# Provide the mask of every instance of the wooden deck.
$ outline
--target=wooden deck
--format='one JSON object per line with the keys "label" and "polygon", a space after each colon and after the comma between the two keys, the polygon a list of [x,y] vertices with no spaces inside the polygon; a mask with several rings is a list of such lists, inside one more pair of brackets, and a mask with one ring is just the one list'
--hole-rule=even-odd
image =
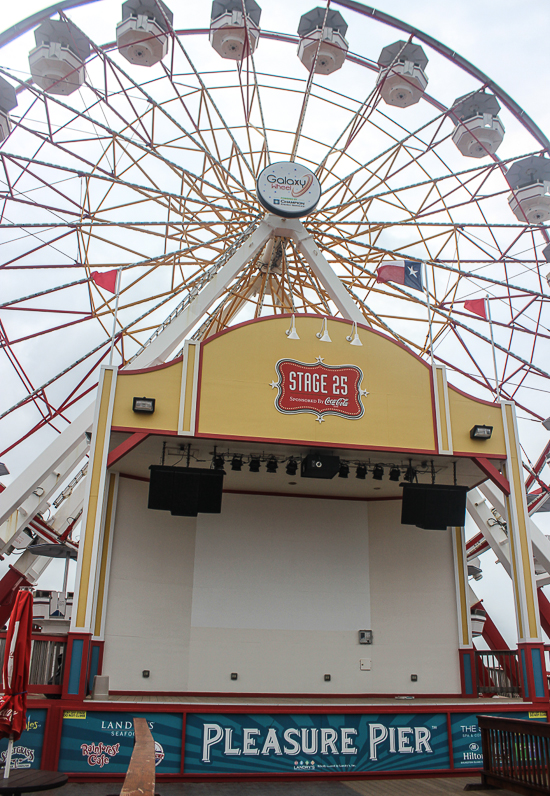
{"label": "wooden deck", "polygon": [[[416,779],[406,779],[366,780],[342,783],[348,788],[364,796],[463,796],[466,784],[473,783],[477,784],[481,781],[479,777],[436,778]],[[497,794],[505,796],[512,793],[506,790],[499,790]]]}
{"label": "wooden deck", "polygon": [[[463,789],[467,783],[480,783],[480,777],[469,776],[452,778],[385,779],[384,780],[324,781],[247,782],[189,783],[157,782],[156,790],[163,796],[358,796],[436,796],[466,796]],[[63,796],[102,796],[109,791],[109,784],[71,783],[63,788]],[[498,796],[512,796],[511,792],[499,789]]]}

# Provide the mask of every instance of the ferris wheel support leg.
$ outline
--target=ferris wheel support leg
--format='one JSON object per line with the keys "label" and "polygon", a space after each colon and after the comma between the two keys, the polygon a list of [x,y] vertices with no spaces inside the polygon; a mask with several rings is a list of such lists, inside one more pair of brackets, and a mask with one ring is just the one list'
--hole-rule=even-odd
{"label": "ferris wheel support leg", "polygon": [[313,271],[342,315],[352,321],[365,325],[370,325],[341,280],[333,270],[312,236],[298,220],[280,218],[272,216],[267,218],[275,227],[275,235],[283,237],[290,237],[294,240]]}
{"label": "ferris wheel support leg", "polygon": [[205,314],[246,264],[259,253],[268,241],[274,234],[273,226],[264,218],[255,231],[241,245],[179,316],[172,321],[132,362],[132,369],[140,369],[165,362],[168,357],[200,321]]}
{"label": "ferris wheel support leg", "polygon": [[74,468],[82,457],[88,445],[85,438],[86,432],[90,430],[92,425],[94,408],[92,404],[57,437],[0,495],[0,526],[5,522],[23,505],[24,512],[17,522],[17,529],[23,527],[40,511],[45,510],[47,501],[61,482]]}
{"label": "ferris wheel support leg", "polygon": [[[546,537],[530,517],[529,519],[529,531],[534,555],[539,563],[546,569],[546,575],[539,576],[537,579],[537,587],[547,585],[550,574],[550,540]],[[506,507],[499,496],[488,482],[477,487],[482,493],[495,507],[503,516],[506,516]]]}

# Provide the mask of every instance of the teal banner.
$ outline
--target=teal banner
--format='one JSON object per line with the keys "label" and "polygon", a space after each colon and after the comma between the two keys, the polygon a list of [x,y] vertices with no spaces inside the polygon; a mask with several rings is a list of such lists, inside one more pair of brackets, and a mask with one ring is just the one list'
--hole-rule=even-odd
{"label": "teal banner", "polygon": [[84,711],[65,711],[63,720],[59,766],[59,771],[77,773],[126,773],[134,745],[133,717],[145,717],[155,742],[156,773],[179,773],[181,765],[181,750],[183,719],[182,714],[156,713],[124,713],[82,710]]}
{"label": "teal banner", "polygon": [[476,713],[460,714],[451,714],[451,729],[454,767],[464,769],[482,767],[482,757],[481,734],[477,721],[477,715],[485,715],[503,718],[509,718],[547,722],[547,713],[543,711],[500,713],[485,710],[481,710]]}
{"label": "teal banner", "polygon": [[450,768],[446,715],[442,714],[372,714],[366,715],[296,714],[292,715],[266,714],[187,714],[184,772],[190,774],[210,774],[311,773],[437,770]]}
{"label": "teal banner", "polygon": [[[10,770],[29,769],[40,769],[44,738],[46,717],[46,709],[28,709],[26,719],[26,726],[19,740],[14,742]],[[0,740],[0,762],[4,767],[5,763],[8,739],[5,737]]]}

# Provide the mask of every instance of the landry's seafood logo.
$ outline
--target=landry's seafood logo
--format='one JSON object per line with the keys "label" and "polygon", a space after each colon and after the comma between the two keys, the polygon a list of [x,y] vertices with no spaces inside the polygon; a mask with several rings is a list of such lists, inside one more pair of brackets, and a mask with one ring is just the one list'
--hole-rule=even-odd
{"label": "landry's seafood logo", "polygon": [[334,366],[325,364],[322,357],[317,357],[316,363],[303,363],[289,359],[279,360],[276,364],[278,380],[270,383],[271,389],[278,389],[274,405],[278,411],[285,414],[310,413],[315,415],[318,422],[324,422],[325,415],[334,415],[348,419],[360,419],[364,413],[362,398],[369,393],[360,387],[364,375],[360,368],[354,365],[342,365]]}
{"label": "landry's seafood logo", "polygon": [[315,760],[307,761],[309,760],[301,761],[303,760],[294,761],[294,771],[315,771]]}

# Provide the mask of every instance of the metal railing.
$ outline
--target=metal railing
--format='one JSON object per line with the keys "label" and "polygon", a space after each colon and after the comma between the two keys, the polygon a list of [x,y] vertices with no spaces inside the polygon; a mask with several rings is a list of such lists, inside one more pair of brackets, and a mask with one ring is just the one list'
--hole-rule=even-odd
{"label": "metal railing", "polygon": [[550,793],[550,725],[541,722],[485,716],[477,716],[478,722],[481,732],[483,759],[482,785],[509,789],[523,794]]}
{"label": "metal railing", "polygon": [[[33,634],[32,640],[29,677],[29,693],[60,693],[63,680],[63,673],[67,640],[66,636],[50,636],[39,634]],[[5,632],[0,638],[0,662],[4,661],[5,639]]]}
{"label": "metal railing", "polygon": [[512,697],[521,697],[521,685],[518,650],[504,650],[502,651],[476,651],[476,680],[478,696],[497,695]]}

